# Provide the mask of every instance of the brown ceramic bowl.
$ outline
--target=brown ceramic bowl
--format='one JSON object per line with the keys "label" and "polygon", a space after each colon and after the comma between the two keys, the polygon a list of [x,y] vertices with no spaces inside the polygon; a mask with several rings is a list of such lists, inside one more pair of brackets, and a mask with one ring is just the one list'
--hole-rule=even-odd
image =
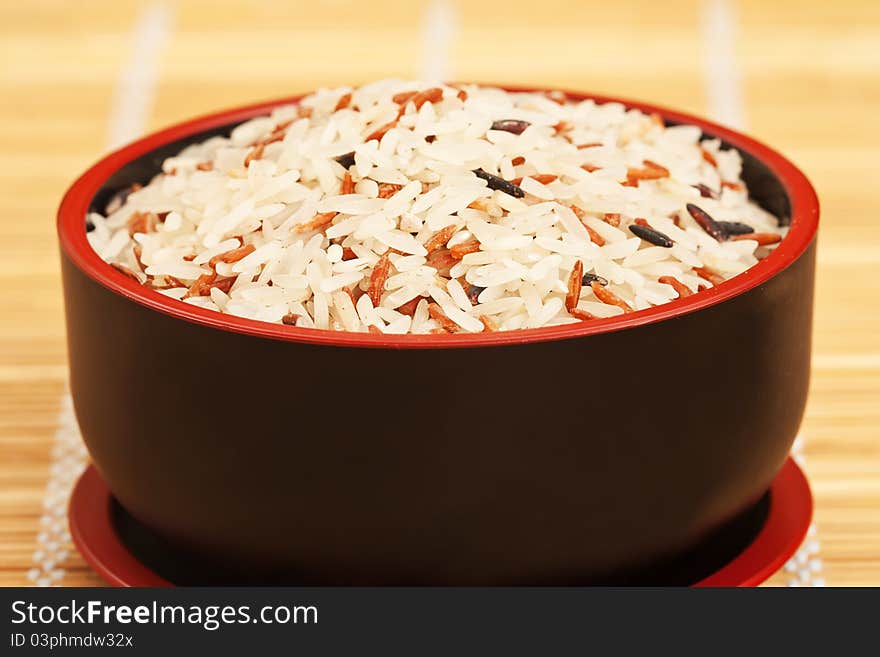
{"label": "brown ceramic bowl", "polygon": [[228,132],[232,126],[295,98],[200,117],[151,135],[108,155],[76,181],[64,198],[58,214],[70,358],[70,385],[80,426],[94,463],[120,503],[140,522],[185,555],[203,564],[211,582],[263,582],[313,584],[554,584],[596,582],[684,551],[760,499],[784,461],[801,421],[808,387],[818,201],[806,177],[781,155],[746,136],[699,118],[640,103],[622,102],[675,123],[691,123],[741,152],[752,198],[779,217],[791,217],[791,230],[776,250],[750,270],[709,290],[637,313],[573,325],[487,334],[381,336],[316,330],[261,323],[196,308],[140,286],[104,263],[87,243],[85,217],[118,190],[153,177],[163,159],[189,143]]}

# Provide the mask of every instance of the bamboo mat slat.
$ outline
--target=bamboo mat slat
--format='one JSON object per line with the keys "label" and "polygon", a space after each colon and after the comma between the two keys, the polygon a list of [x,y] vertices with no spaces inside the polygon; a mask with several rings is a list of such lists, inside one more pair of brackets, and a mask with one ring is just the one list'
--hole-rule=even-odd
{"label": "bamboo mat slat", "polygon": [[[880,226],[873,173],[880,136],[875,128],[880,102],[880,3],[869,0],[847,2],[728,0],[724,3],[739,20],[732,41],[748,131],[789,155],[813,180],[823,205],[816,302],[813,379],[803,429],[807,469],[817,501],[816,516],[827,583],[835,585],[880,585],[880,371]],[[559,86],[647,100],[703,114],[713,110],[706,91],[706,59],[717,45],[707,42],[704,19],[712,0],[581,2],[560,0],[444,3],[445,17],[453,16],[448,54],[426,52],[424,44],[434,38],[424,24],[437,2],[320,0],[310,3],[199,0],[164,3],[172,20],[169,40],[158,63],[158,80],[146,127],[150,129],[214,109],[336,85],[392,76],[413,77],[443,54],[445,70],[456,79]],[[66,379],[66,353],[53,213],[67,185],[105,150],[114,89],[128,59],[133,25],[149,2],[88,0],[64,4],[41,0],[0,6],[0,219],[0,407],[0,585],[26,584],[39,532],[52,443]],[[64,585],[91,585],[100,583],[76,554],[66,559]],[[772,583],[784,584],[787,576],[781,572]]]}

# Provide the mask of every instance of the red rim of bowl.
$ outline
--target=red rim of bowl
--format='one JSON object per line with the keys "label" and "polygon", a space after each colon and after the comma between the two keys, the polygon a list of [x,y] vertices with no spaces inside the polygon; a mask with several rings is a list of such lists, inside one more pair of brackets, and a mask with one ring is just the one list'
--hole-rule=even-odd
{"label": "red rim of bowl", "polygon": [[[187,321],[213,328],[264,338],[332,346],[407,349],[495,346],[568,339],[631,328],[687,314],[730,299],[760,285],[793,263],[808,248],[818,228],[819,204],[815,191],[805,175],[787,159],[766,145],[727,127],[684,113],[645,103],[576,92],[563,91],[571,101],[591,99],[599,103],[616,102],[647,113],[656,113],[673,122],[693,125],[762,161],[780,181],[790,200],[792,217],[789,233],[768,256],[744,272],[710,289],[637,312],[584,322],[550,327],[486,333],[464,333],[444,335],[383,335],[291,327],[243,318],[201,308],[170,298],[133,281],[104,262],[91,247],[86,237],[85,218],[94,195],[110,176],[129,162],[163,145],[197,133],[266,114],[278,106],[297,102],[301,95],[228,110],[192,119],[148,135],[109,154],[86,171],[67,191],[59,207],[57,225],[61,247],[75,265],[88,276],[113,292],[153,310]],[[507,91],[536,91],[531,88],[504,86]]]}
{"label": "red rim of bowl", "polygon": [[[763,527],[743,551],[712,574],[692,585],[696,587],[749,587],[759,585],[775,574],[795,552],[806,536],[812,516],[813,502],[809,485],[803,473],[790,457],[770,485],[770,508]],[[112,498],[109,490],[93,465],[89,466],[75,485],[69,505],[69,525],[73,541],[87,563],[108,583],[122,587],[170,587],[175,585],[138,560],[121,539],[115,528],[112,513]]]}

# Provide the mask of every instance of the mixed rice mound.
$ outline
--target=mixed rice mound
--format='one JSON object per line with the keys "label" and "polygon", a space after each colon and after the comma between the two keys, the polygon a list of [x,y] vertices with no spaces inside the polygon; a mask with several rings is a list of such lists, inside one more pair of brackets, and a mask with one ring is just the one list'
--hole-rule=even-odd
{"label": "mixed rice mound", "polygon": [[665,126],[660,118],[615,103],[569,102],[560,94],[511,92],[484,86],[435,84],[388,80],[356,88],[325,89],[233,128],[229,137],[213,137],[163,161],[162,171],[147,184],[120,191],[101,213],[88,215],[89,243],[117,271],[160,293],[192,305],[255,320],[299,327],[388,334],[474,332],[522,329],[581,322],[637,311],[690,295],[743,272],[767,254],[785,235],[784,223],[751,201],[741,177],[741,157],[692,126]]}

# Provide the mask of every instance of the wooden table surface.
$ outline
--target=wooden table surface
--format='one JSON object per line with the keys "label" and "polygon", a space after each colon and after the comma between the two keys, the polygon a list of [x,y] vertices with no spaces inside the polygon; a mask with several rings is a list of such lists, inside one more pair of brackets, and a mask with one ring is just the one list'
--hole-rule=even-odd
{"label": "wooden table surface", "polygon": [[[154,3],[125,0],[67,2],[4,2],[0,11],[0,346],[0,585],[28,584],[51,470],[50,453],[66,386],[66,358],[54,215],[62,193],[75,177],[113,143],[202,112],[331,85],[360,82],[381,77],[438,77],[567,87],[648,100],[738,124],[788,155],[812,178],[822,202],[812,386],[802,431],[808,473],[814,492],[825,579],[829,585],[880,585],[880,307],[880,208],[875,172],[880,143],[880,4],[875,0],[825,1],[694,0],[587,2],[555,0],[367,2],[316,0],[306,4],[229,0]],[[61,562],[64,586],[100,583],[73,552]]]}

